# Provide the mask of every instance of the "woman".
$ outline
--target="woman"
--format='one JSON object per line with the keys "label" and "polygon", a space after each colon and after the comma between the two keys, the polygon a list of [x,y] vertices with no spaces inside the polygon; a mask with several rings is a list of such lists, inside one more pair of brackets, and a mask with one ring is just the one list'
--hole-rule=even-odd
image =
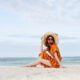
{"label": "woman", "polygon": [[[59,43],[58,38],[58,34],[52,32],[48,32],[44,34],[41,39],[41,45],[40,50],[41,48],[41,53],[39,55],[37,60],[31,63],[24,66],[25,67],[35,67],[39,64],[44,67],[47,68],[65,68],[65,67],[61,65],[61,62],[62,58],[60,54],[60,52],[57,45]],[[45,49],[43,49],[43,43],[47,48]]]}

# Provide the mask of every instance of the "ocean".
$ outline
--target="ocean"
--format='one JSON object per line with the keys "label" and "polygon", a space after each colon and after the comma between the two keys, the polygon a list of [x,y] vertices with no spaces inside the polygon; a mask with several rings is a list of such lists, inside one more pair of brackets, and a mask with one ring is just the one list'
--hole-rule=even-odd
{"label": "ocean", "polygon": [[[38,59],[34,57],[19,57],[21,58],[17,57],[8,57],[6,58],[0,58],[0,66],[16,66],[25,65],[30,63]],[[61,64],[66,65],[80,65],[80,57],[63,57],[61,63]]]}

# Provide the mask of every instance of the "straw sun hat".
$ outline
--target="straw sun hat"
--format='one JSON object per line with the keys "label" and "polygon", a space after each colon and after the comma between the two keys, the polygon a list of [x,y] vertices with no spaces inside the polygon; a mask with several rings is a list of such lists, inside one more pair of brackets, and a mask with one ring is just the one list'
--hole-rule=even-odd
{"label": "straw sun hat", "polygon": [[59,42],[58,35],[57,35],[53,32],[46,32],[41,38],[43,44],[46,46],[45,42],[46,44],[46,39],[49,35],[53,36],[54,39],[56,44],[60,43]]}

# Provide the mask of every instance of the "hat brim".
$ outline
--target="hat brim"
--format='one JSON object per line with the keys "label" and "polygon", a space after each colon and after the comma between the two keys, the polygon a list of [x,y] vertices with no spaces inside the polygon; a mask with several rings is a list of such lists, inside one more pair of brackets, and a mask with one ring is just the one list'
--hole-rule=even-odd
{"label": "hat brim", "polygon": [[48,32],[44,34],[41,39],[42,39],[42,43],[46,46],[46,45],[45,42],[46,44],[46,39],[49,35],[53,36],[54,39],[56,44],[60,43],[59,42],[58,36],[53,32]]}

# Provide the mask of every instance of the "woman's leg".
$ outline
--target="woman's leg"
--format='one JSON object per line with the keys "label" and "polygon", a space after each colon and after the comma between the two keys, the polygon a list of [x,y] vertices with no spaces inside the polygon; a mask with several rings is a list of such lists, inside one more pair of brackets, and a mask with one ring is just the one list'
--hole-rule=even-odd
{"label": "woman's leg", "polygon": [[40,60],[39,59],[31,63],[24,66],[25,67],[36,67],[39,63],[40,65]]}
{"label": "woman's leg", "polygon": [[43,59],[40,57],[39,56],[38,60],[35,61],[31,63],[24,66],[25,67],[35,67],[39,64],[41,63],[45,64],[49,66],[51,66],[51,65],[48,60]]}
{"label": "woman's leg", "polygon": [[45,64],[46,65],[51,66],[51,65],[49,61],[50,60],[41,59],[41,63]]}

